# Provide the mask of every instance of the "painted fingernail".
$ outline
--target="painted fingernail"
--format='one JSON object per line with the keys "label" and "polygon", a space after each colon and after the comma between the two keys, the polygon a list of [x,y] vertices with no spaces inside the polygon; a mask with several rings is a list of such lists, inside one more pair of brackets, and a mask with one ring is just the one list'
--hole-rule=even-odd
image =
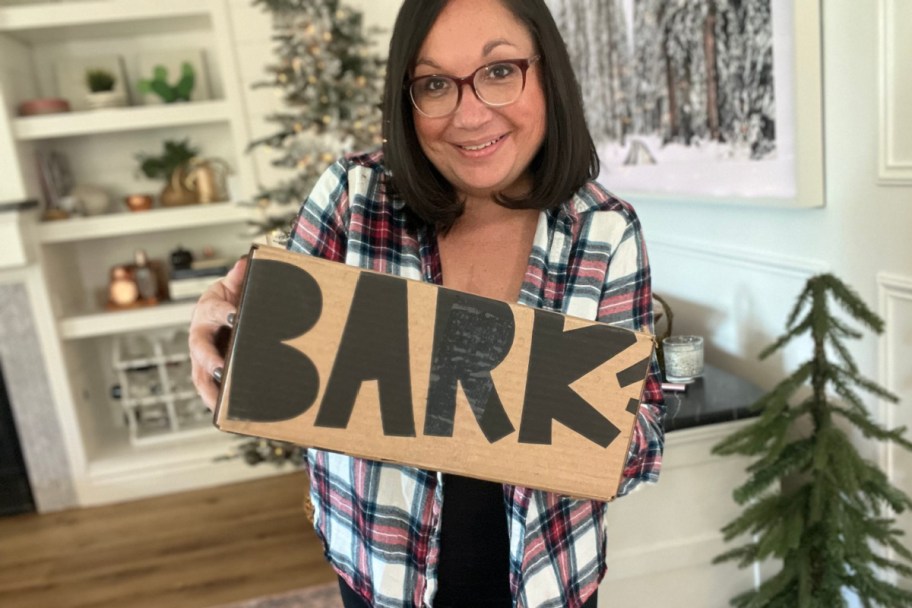
{"label": "painted fingernail", "polygon": [[214,369],[212,373],[212,377],[213,377],[216,383],[220,384],[222,380],[223,374],[223,368],[221,367],[217,367],[219,368]]}
{"label": "painted fingernail", "polygon": [[235,323],[236,317],[236,313],[232,312],[227,315],[227,323],[228,325],[233,327]]}

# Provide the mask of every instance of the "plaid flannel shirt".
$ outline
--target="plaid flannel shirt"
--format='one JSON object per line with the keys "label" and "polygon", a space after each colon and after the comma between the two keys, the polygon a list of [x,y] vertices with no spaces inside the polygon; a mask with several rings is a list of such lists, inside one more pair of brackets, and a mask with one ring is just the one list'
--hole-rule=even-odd
{"label": "plaid flannel shirt", "polygon": [[[439,473],[311,449],[308,454],[315,527],[324,545],[326,556],[339,575],[373,607],[418,607],[433,605],[439,549],[440,516],[445,490]],[[652,308],[649,265],[637,218],[632,208],[591,181],[557,210],[542,211],[518,303],[636,330],[652,330]],[[441,265],[433,228],[411,219],[403,201],[388,196],[384,189],[386,175],[380,151],[341,159],[327,170],[301,208],[288,249],[377,271],[441,285]],[[504,502],[510,539],[510,586],[516,608],[577,608],[595,591],[605,571],[604,502],[576,499],[504,484]],[[655,358],[648,377],[618,495],[628,494],[639,483],[657,481],[662,458],[664,405]]]}

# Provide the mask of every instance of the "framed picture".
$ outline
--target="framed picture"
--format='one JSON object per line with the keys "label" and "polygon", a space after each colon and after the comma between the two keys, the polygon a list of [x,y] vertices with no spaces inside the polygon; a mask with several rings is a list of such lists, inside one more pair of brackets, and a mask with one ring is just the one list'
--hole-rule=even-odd
{"label": "framed picture", "polygon": [[97,72],[104,72],[113,78],[113,85],[109,92],[114,101],[109,105],[130,105],[129,86],[126,76],[123,58],[118,55],[105,55],[103,56],[75,57],[64,57],[54,62],[54,72],[58,96],[67,100],[73,111],[83,111],[99,107],[93,101],[90,95],[90,89],[87,78],[90,71]]}
{"label": "framed picture", "polygon": [[790,207],[824,206],[824,157],[823,150],[820,3],[816,0],[548,0],[565,38],[582,90],[588,121],[601,161],[600,183],[631,202],[650,200],[727,203]]}
{"label": "framed picture", "polygon": [[[186,49],[184,50],[167,50],[145,51],[140,54],[138,58],[139,73],[135,79],[134,87],[138,87],[140,80],[153,78],[156,67],[161,66],[165,68],[167,73],[167,84],[176,85],[181,77],[183,64],[188,63],[193,71],[194,79],[194,84],[190,94],[190,101],[204,101],[212,98],[205,54],[203,49]],[[134,88],[134,93],[143,105],[152,105],[165,103],[161,97],[154,93],[143,93],[138,88]]]}

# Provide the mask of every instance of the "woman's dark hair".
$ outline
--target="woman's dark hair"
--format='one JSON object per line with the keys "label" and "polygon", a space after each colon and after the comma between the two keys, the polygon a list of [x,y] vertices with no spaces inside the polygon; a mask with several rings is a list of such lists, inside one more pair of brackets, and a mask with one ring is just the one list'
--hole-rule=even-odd
{"label": "woman's dark hair", "polygon": [[[527,27],[542,59],[536,66],[540,71],[546,104],[546,130],[542,146],[530,163],[533,180],[532,190],[519,200],[497,195],[497,202],[507,207],[544,209],[556,207],[571,197],[585,182],[599,174],[599,160],[585,120],[580,90],[562,37],[544,0],[499,0]],[[462,213],[464,205],[451,185],[424,154],[419,143],[414,123],[412,105],[405,86],[421,46],[437,18],[449,0],[405,0],[398,14],[390,44],[383,103],[384,163],[391,176],[390,187],[395,195],[403,199],[411,210],[421,218],[446,231]]]}

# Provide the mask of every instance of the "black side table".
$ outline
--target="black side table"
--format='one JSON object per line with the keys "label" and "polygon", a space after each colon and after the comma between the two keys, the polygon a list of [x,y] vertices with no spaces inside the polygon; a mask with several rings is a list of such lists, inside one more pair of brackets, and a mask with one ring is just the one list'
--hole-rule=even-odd
{"label": "black side table", "polygon": [[764,391],[755,385],[740,377],[711,365],[705,365],[704,375],[688,385],[685,392],[664,391],[667,412],[664,425],[667,432],[748,418],[759,414],[749,411],[749,407],[764,395]]}

